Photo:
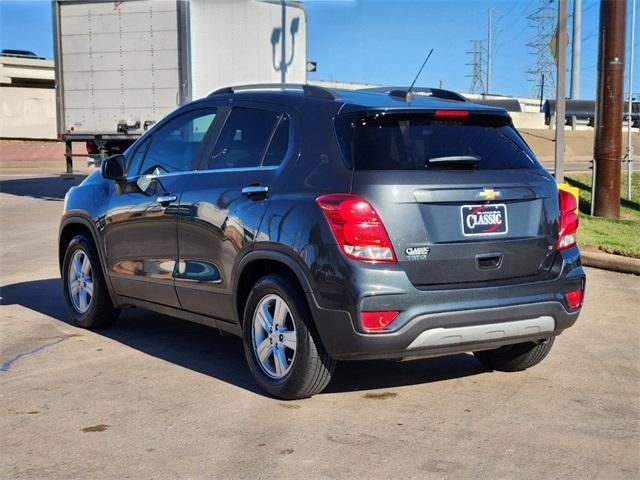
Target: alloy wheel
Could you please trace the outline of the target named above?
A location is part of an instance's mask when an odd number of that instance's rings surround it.
[[[72,304],[74,308],[78,313],[83,314],[89,309],[94,293],[94,285],[92,268],[90,260],[86,252],[82,250],[77,250],[73,255],[69,263],[68,282],[68,293]]]
[[[262,370],[270,377],[274,379],[282,379],[288,374],[292,367],[295,359],[297,340],[295,323],[288,305],[283,298],[275,294],[269,294],[262,298],[255,309],[253,317],[253,348],[255,356]]]

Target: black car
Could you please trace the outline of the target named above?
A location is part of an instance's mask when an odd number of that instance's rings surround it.
[[[177,109],[140,138],[124,154],[107,158],[98,171],[67,193],[59,238],[59,258],[68,312],[79,327],[98,328],[115,320],[121,308],[135,306],[201,323],[242,336],[248,365],[256,381],[270,394],[285,399],[304,398],[319,392],[328,384],[337,360],[410,358],[472,351],[490,370],[517,371],[535,365],[547,355],[556,336],[577,321],[586,283],[575,238],[578,225],[576,198],[560,190],[515,129],[505,110],[470,103],[436,89],[408,95],[406,91],[341,91],[306,85],[264,85],[227,88]]]

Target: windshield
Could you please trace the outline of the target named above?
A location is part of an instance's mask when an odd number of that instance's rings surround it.
[[[339,117],[336,121],[336,129],[342,152],[348,164],[358,170],[413,170],[467,168],[488,169],[528,169],[541,168],[534,155],[509,122],[507,117],[473,114],[463,118],[437,118],[431,113],[392,114],[377,113],[367,115]]]

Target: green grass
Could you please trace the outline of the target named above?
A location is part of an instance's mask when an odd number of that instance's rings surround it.
[[[592,247],[610,253],[632,257],[640,258],[640,172],[633,172],[632,201],[627,200],[627,175],[623,173],[621,183],[621,202],[620,219],[616,220],[590,216],[591,184],[592,172],[566,174],[565,181],[569,184],[580,189],[580,226],[578,232],[578,242],[580,247]]]

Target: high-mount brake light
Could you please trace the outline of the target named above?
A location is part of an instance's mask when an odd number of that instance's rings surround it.
[[[434,114],[435,118],[465,118],[469,116],[469,111],[461,110],[436,110]]]
[[[563,250],[574,246],[576,243],[577,230],[579,225],[579,220],[577,212],[578,204],[575,196],[567,191],[559,190],[559,207],[560,211],[557,250]]]
[[[329,224],[337,242],[343,252],[347,257],[362,261],[396,263],[396,257],[387,232],[380,218],[375,210],[367,201],[356,195],[350,194],[327,194],[317,198],[316,202],[322,210]]]

